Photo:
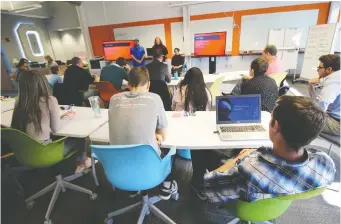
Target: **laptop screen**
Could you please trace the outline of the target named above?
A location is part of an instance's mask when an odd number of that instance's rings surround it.
[[[261,99],[260,95],[244,95],[242,96],[222,96],[216,97],[216,120],[217,124],[223,124],[244,123],[261,123]]]

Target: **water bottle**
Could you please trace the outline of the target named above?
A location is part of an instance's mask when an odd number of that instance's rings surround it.
[[[182,72],[184,76],[187,72],[187,65],[185,62],[184,65],[182,67]]]

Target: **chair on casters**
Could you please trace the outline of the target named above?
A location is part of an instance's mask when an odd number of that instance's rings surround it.
[[[70,157],[76,153],[76,151],[71,152],[67,156],[63,157],[64,145],[64,141],[66,137],[62,138],[47,145],[44,145],[40,143],[24,133],[18,130],[10,128],[1,129],[1,139],[11,147],[17,160],[23,165],[29,168],[45,168],[50,167]],[[73,180],[88,172],[84,172],[69,176],[64,178],[60,175],[56,176],[56,181],[50,185],[25,200],[28,209],[32,208],[34,204],[34,200],[54,189],[54,192],[45,216],[45,224],[51,224],[50,216],[55,203],[57,200],[60,191],[65,192],[67,188],[88,194],[92,200],[96,200],[97,195],[91,191],[76,185],[69,183]]]
[[[145,191],[153,188],[161,184],[171,172],[172,161],[171,156],[176,153],[176,147],[171,148],[167,155],[162,160],[157,154],[153,147],[149,145],[132,145],[110,146],[102,146],[92,145],[91,147],[93,159],[98,159],[102,164],[107,178],[110,183],[117,188],[128,191]],[[151,212],[169,224],[174,224],[175,222],[153,205],[162,199],[156,196],[149,198],[147,194],[144,192],[142,202],[137,203],[113,212],[109,213],[105,221],[106,224],[113,224],[113,217],[114,217],[127,212],[135,208],[140,205],[142,205],[142,209],[137,223],[142,224],[146,213],[148,216]],[[177,200],[179,196],[177,192],[177,194],[172,195],[172,199]]]
[[[217,78],[214,82],[210,88],[210,91],[212,95],[212,105],[215,105],[215,102],[216,96],[220,96],[222,95],[221,92],[221,87],[223,80],[224,82],[225,77],[223,76],[224,77]]]
[[[283,214],[289,207],[292,201],[302,199],[308,199],[315,196],[320,195],[327,188],[319,188],[317,189],[297,194],[275,197],[277,198],[272,198],[260,200],[253,202],[246,202],[238,200],[228,203],[224,207],[233,214],[236,218],[226,224],[235,224],[242,220],[248,223],[259,222],[270,224],[272,223],[267,220],[272,220],[277,218]]]
[[[96,88],[98,89],[101,100],[104,102],[106,108],[108,108],[111,97],[116,94],[121,92],[121,91],[116,89],[113,85],[112,83],[105,81],[101,81],[99,82],[95,82]]]

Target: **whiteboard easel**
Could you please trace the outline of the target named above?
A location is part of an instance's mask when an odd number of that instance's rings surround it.
[[[310,27],[304,56],[301,74],[299,79],[293,81],[306,81],[317,76],[316,68],[319,64],[319,58],[320,56],[332,53],[335,37],[337,25],[335,22],[330,24],[325,24],[313,26]]]

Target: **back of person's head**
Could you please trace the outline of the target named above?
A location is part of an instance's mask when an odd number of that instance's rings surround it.
[[[278,55],[277,54],[277,49],[275,45],[267,45],[264,49],[264,53],[267,54],[265,53],[269,53],[269,55],[274,56]]]
[[[78,57],[73,57],[71,60],[71,64],[74,65],[78,65],[81,61],[82,60]]]
[[[47,54],[44,58],[48,63],[49,61],[49,63],[53,61],[53,59],[48,55]]]
[[[45,76],[36,71],[32,70],[33,71],[24,71],[22,72],[19,80],[18,97],[16,105],[14,109],[11,127],[26,132],[27,124],[32,123],[38,133],[42,131],[41,125],[42,113],[40,105],[41,102],[45,102],[48,108],[48,101],[50,94],[50,86]]]
[[[319,106],[314,103],[311,98],[300,96],[288,96],[286,95],[281,97],[276,101],[277,105],[273,111],[271,123],[271,126],[274,127],[277,121],[279,132],[283,138],[288,147],[298,151],[302,147],[307,145],[318,136],[324,127],[326,117],[325,113],[321,110]],[[271,133],[270,136],[271,139]]]
[[[159,60],[163,59],[163,55],[159,52],[154,52],[153,55],[154,60],[155,59],[159,59]]]
[[[148,68],[142,67],[135,67],[129,72],[128,77],[128,82],[131,88],[132,87],[144,86],[147,84],[149,84],[150,80],[149,73],[147,69]]]
[[[268,61],[263,58],[256,58],[258,59],[254,59],[251,64],[251,70],[253,70],[253,73],[255,77],[262,76],[265,74],[269,66],[269,65]]]
[[[180,87],[180,91],[181,95],[185,94],[185,111],[189,111],[190,109],[190,105],[191,105],[194,111],[205,111],[208,103],[207,88],[205,84],[202,71],[198,68],[196,67],[192,67],[192,68],[188,70],[183,81],[181,82]],[[185,93],[182,93],[182,88],[183,86],[187,86],[186,91]]]
[[[339,71],[340,69],[340,56],[335,54],[327,54],[329,55],[324,55],[319,58],[319,61],[322,62],[325,69],[332,68],[332,71]]]
[[[26,63],[28,63],[28,59],[24,58],[21,58],[19,61],[18,65],[17,63],[17,68],[23,67],[22,66]]]
[[[122,67],[126,65],[127,64],[124,58],[123,57],[119,57],[118,59],[117,57],[116,64]]]
[[[58,74],[59,68],[58,66],[54,66],[50,68],[52,74]]]

